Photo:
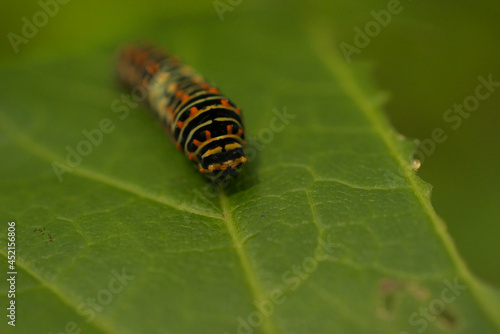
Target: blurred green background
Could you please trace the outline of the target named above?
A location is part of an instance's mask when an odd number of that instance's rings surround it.
[[[352,57],[354,61],[367,61],[373,64],[374,75],[379,87],[391,96],[385,108],[395,128],[409,138],[425,139],[430,137],[433,129],[442,127],[448,135],[448,141],[437,145],[435,152],[426,157],[418,173],[426,181],[433,185],[432,202],[438,214],[443,218],[463,257],[475,274],[493,285],[500,286],[500,268],[498,264],[500,225],[500,157],[497,152],[500,142],[500,116],[498,110],[500,103],[500,89],[480,105],[478,109],[455,130],[443,121],[443,113],[455,103],[462,103],[465,97],[473,94],[480,75],[486,77],[490,74],[500,82],[500,40],[500,3],[496,1],[401,1],[402,12],[392,17],[390,24],[371,40],[370,44]],[[105,50],[109,50],[111,59],[113,50],[122,42],[145,38],[156,28],[154,18],[161,12],[165,20],[171,20],[175,30],[175,20],[187,16],[195,20],[198,15],[217,15],[211,0],[182,2],[153,1],[140,2],[127,0],[118,2],[88,1],[72,1],[60,6],[59,11],[27,44],[21,44],[16,55],[6,35],[10,32],[21,34],[23,16],[30,17],[41,8],[36,0],[4,1],[0,4],[0,59],[1,67],[22,67],[25,62],[42,62]],[[224,14],[225,20],[236,20],[247,12],[273,12],[277,15],[294,15],[293,7],[303,7],[299,12],[303,15],[295,18],[299,23],[302,17],[320,15],[328,17],[336,28],[337,43],[344,42],[354,45],[355,27],[362,28],[373,19],[369,11],[386,9],[388,1],[349,0],[328,2],[329,12],[323,11],[327,2],[315,1],[307,3],[300,1],[243,1],[231,11]]]

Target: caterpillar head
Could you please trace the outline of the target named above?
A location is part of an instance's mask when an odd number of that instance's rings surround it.
[[[231,145],[226,145],[224,148],[220,146],[213,150],[207,152],[201,157],[199,165],[200,172],[205,173],[208,178],[214,181],[217,180],[224,180],[228,178],[232,178],[238,176],[241,171],[242,165],[248,160],[244,153],[242,146],[238,144],[234,144],[232,148]]]

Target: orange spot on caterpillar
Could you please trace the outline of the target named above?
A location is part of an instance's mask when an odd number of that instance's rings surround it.
[[[178,121],[177,123],[177,127],[180,129],[182,129],[184,125],[185,124],[181,121]]]
[[[195,139],[193,139],[193,144],[196,146],[200,146],[201,144],[201,142]]]
[[[237,114],[240,115],[241,115],[241,110],[238,106],[236,109]]]
[[[146,69],[149,74],[153,75],[158,72],[159,68],[159,64],[153,61],[154,62],[150,62],[147,66]]]
[[[228,134],[232,134],[232,126],[231,125],[227,125],[227,132]]]
[[[168,114],[172,114],[173,110],[174,109],[170,106],[166,108],[167,115]]]
[[[221,104],[227,107],[231,106],[229,105],[229,101],[226,99],[222,99],[221,102]]]
[[[176,97],[180,97],[181,96],[185,93],[184,92],[183,90],[180,90],[176,92]]]
[[[190,110],[190,116],[192,116],[196,115],[199,111],[196,107],[191,107]]]
[[[211,88],[207,90],[211,93],[218,94],[220,92],[217,88],[213,87],[211,87]]]
[[[188,156],[189,160],[194,161],[195,159],[194,155],[190,153],[188,153]]]
[[[190,96],[188,95],[183,95],[182,99],[181,100],[182,103],[184,103],[190,99]]]
[[[201,86],[202,88],[207,90],[210,89],[210,85],[206,83],[205,83],[201,84]]]
[[[238,136],[241,136],[243,134],[243,130],[241,129],[239,129],[237,133]]]
[[[180,144],[181,143],[176,143],[176,146],[178,150],[182,150],[182,148]]]
[[[207,140],[210,139],[211,139],[211,134],[209,130],[205,130],[205,135]]]

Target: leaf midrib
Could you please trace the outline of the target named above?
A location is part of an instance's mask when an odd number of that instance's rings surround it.
[[[224,221],[234,246],[234,249],[238,257],[246,278],[250,291],[254,298],[254,301],[259,302],[265,300],[266,296],[263,291],[262,287],[255,269],[250,260],[243,246],[242,239],[238,232],[233,219],[227,196],[221,190],[219,195],[222,209],[223,209],[223,219]],[[262,327],[265,332],[271,334],[277,333],[276,327],[273,316],[265,316],[263,322]]]

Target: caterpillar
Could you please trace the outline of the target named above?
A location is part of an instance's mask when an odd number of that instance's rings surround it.
[[[198,166],[199,171],[212,180],[226,179],[239,175],[243,164],[247,161],[243,148],[246,144],[242,119],[241,110],[216,87],[207,82],[204,78],[188,66],[181,62],[179,58],[151,45],[130,45],[118,51],[118,80],[126,87],[130,89],[137,87],[147,93],[146,103],[164,126],[179,150],[183,151],[186,156]]]

